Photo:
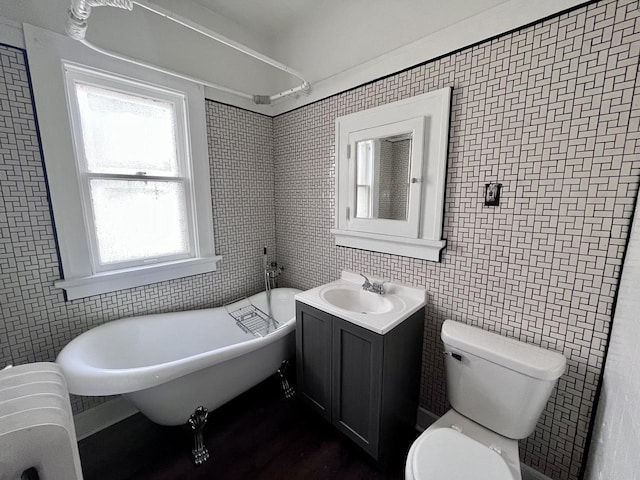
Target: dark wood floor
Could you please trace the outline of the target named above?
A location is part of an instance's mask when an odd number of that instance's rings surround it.
[[[80,442],[80,452],[85,480],[163,479],[252,479],[304,480],[327,479],[404,479],[404,466],[401,458],[383,472],[363,453],[324,421],[309,411],[295,399],[284,400],[276,378],[271,378],[210,414],[205,439],[212,458],[206,463],[197,467],[193,465],[190,452],[192,441],[190,432],[184,427],[163,427],[152,423],[140,414],[131,417]]]

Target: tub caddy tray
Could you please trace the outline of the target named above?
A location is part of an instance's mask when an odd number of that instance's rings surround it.
[[[252,304],[248,298],[239,302],[233,303],[235,304],[224,306],[228,313],[236,320],[236,324],[244,331],[258,337],[263,337],[276,330],[280,326],[279,322],[259,308]]]

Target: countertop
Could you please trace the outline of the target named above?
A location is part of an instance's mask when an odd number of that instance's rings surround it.
[[[347,288],[355,288],[360,289],[364,279],[359,274],[348,271],[343,271],[340,279],[294,295],[296,300],[379,334],[384,335],[421,308],[426,304],[426,290],[393,282],[384,283],[385,292],[384,296],[394,304],[393,309],[385,313],[371,313],[357,312],[340,308],[322,299],[322,292],[328,289],[343,286]],[[381,279],[370,277],[371,282],[380,282]]]

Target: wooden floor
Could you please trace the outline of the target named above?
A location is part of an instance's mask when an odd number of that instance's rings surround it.
[[[211,414],[205,433],[206,445],[211,455],[210,461],[196,468],[191,459],[192,438],[186,427],[163,427],[152,423],[139,413],[80,442],[80,452],[85,480],[233,479],[270,480],[361,479],[365,480],[404,479],[404,468],[402,458],[382,473],[367,456],[324,421],[309,411],[295,399],[284,400],[275,377],[271,378]]]

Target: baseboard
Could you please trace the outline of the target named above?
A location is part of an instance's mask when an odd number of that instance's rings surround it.
[[[138,412],[138,410],[121,396],[119,396],[114,399],[108,401],[88,410],[82,412],[74,416],[74,420],[77,439],[81,440],[124,419]]]
[[[416,429],[422,432],[438,419],[439,417],[431,412],[419,406],[417,414],[417,420]]]
[[[521,462],[521,466],[522,478],[524,480],[552,480],[547,476],[527,465]]]
[[[438,416],[427,410],[419,406],[417,414],[417,421],[416,430],[423,431],[439,418]],[[550,478],[527,465],[521,462],[522,480],[551,480]]]

